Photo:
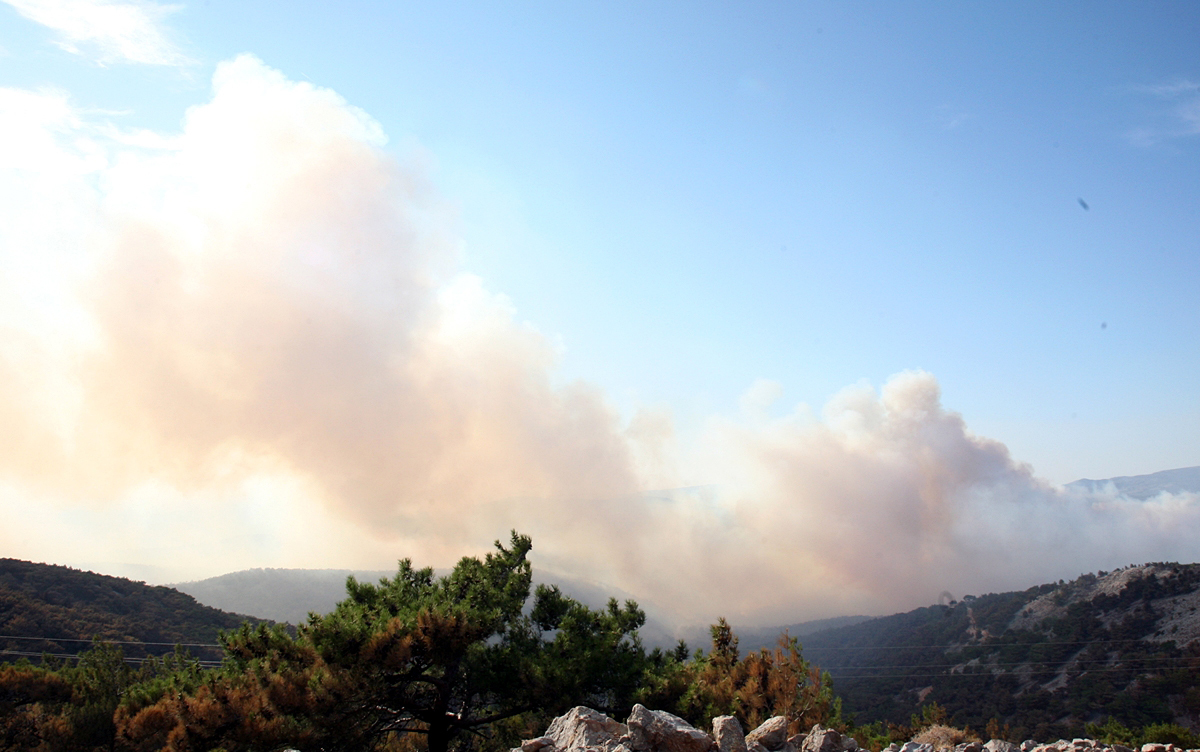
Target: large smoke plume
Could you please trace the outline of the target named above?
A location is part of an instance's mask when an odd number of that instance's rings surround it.
[[[169,577],[205,576],[248,566],[386,567],[401,555],[444,565],[515,528],[532,534],[540,564],[611,583],[660,603],[681,620],[705,621],[719,614],[758,623],[903,608],[933,601],[939,592],[993,591],[1148,559],[1195,559],[1200,498],[1186,494],[1139,502],[1117,496],[1084,496],[1048,486],[996,442],[973,436],[958,415],[943,409],[933,375],[899,373],[879,391],[856,385],[835,396],[819,416],[803,406],[784,419],[766,417],[771,385],[753,385],[736,415],[713,417],[699,436],[675,437],[669,415],[646,411],[625,422],[593,385],[557,383],[551,342],[518,319],[507,300],[461,270],[453,217],[420,173],[385,154],[380,126],[331,92],[290,80],[247,55],[218,66],[211,101],[189,110],[178,135],[132,132],[87,119],[59,93],[0,90],[0,506],[7,521],[0,538],[9,555],[72,562],[154,563]]]

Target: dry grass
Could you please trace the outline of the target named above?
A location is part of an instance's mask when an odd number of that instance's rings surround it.
[[[978,737],[965,730],[943,725],[934,725],[925,729],[915,736],[912,741],[923,744],[927,743],[933,746],[935,750],[952,750],[957,744],[970,741],[980,741]]]

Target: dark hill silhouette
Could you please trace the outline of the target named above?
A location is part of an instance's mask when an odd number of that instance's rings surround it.
[[[0,559],[0,660],[15,660],[23,655],[39,656],[43,653],[70,655],[87,648],[94,637],[120,644],[126,655],[133,658],[170,652],[176,643],[195,646],[189,649],[202,660],[220,659],[220,649],[198,647],[215,644],[219,631],[235,629],[247,620],[259,620],[201,605],[192,597],[173,589],[65,567],[11,559]]]

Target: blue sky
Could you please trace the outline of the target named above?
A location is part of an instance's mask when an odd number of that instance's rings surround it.
[[[757,377],[780,381],[786,403],[820,404],[839,388],[865,378],[876,385],[903,368],[925,368],[939,376],[949,405],[1055,481],[1135,473],[1200,462],[1197,281],[1200,261],[1197,9],[1187,4],[915,4],[555,4],[357,4],[353,6],[208,2],[187,5],[161,19],[164,33],[193,64],[149,66],[72,54],[53,45],[61,36],[5,7],[3,79],[10,86],[66,88],[79,106],[119,111],[122,124],[175,129],[185,108],[205,97],[213,64],[247,50],[293,78],[333,89],[380,122],[400,157],[420,148],[439,189],[459,208],[465,266],[512,299],[522,317],[563,343],[562,377],[599,382],[622,406],[661,402],[685,418],[727,408]]]
[[[176,5],[18,0],[0,6],[0,87],[60,94],[80,118],[128,132],[179,133],[186,109],[210,102],[216,66],[247,52],[288,80],[334,91],[388,135],[382,152],[432,196],[449,247],[440,274],[470,273],[558,356],[547,377],[557,390],[582,381],[628,424],[641,410],[666,414],[685,444],[743,407],[746,390],[764,379],[763,419],[785,420],[801,402],[817,414],[845,388],[882,388],[895,373],[925,371],[940,385],[940,406],[961,415],[971,435],[993,439],[1050,484],[1200,465],[1200,9],[1189,3],[939,3],[371,4],[196,2]],[[75,27],[73,18],[111,19]],[[671,477],[707,482],[693,471]]]

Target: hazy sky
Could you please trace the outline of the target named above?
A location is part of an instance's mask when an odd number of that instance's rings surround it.
[[[368,4],[211,2],[165,5],[77,0],[5,0],[0,6],[0,386],[0,553],[170,581],[254,566],[386,567],[402,554],[442,566],[516,527],[533,534],[539,563],[655,598],[683,619],[714,619],[713,607],[747,619],[788,619],[907,608],[952,592],[1016,587],[1137,561],[1200,558],[1200,499],[1190,493],[1144,502],[1063,492],[1061,483],[1200,464],[1200,8],[1192,3],[720,3]]]

